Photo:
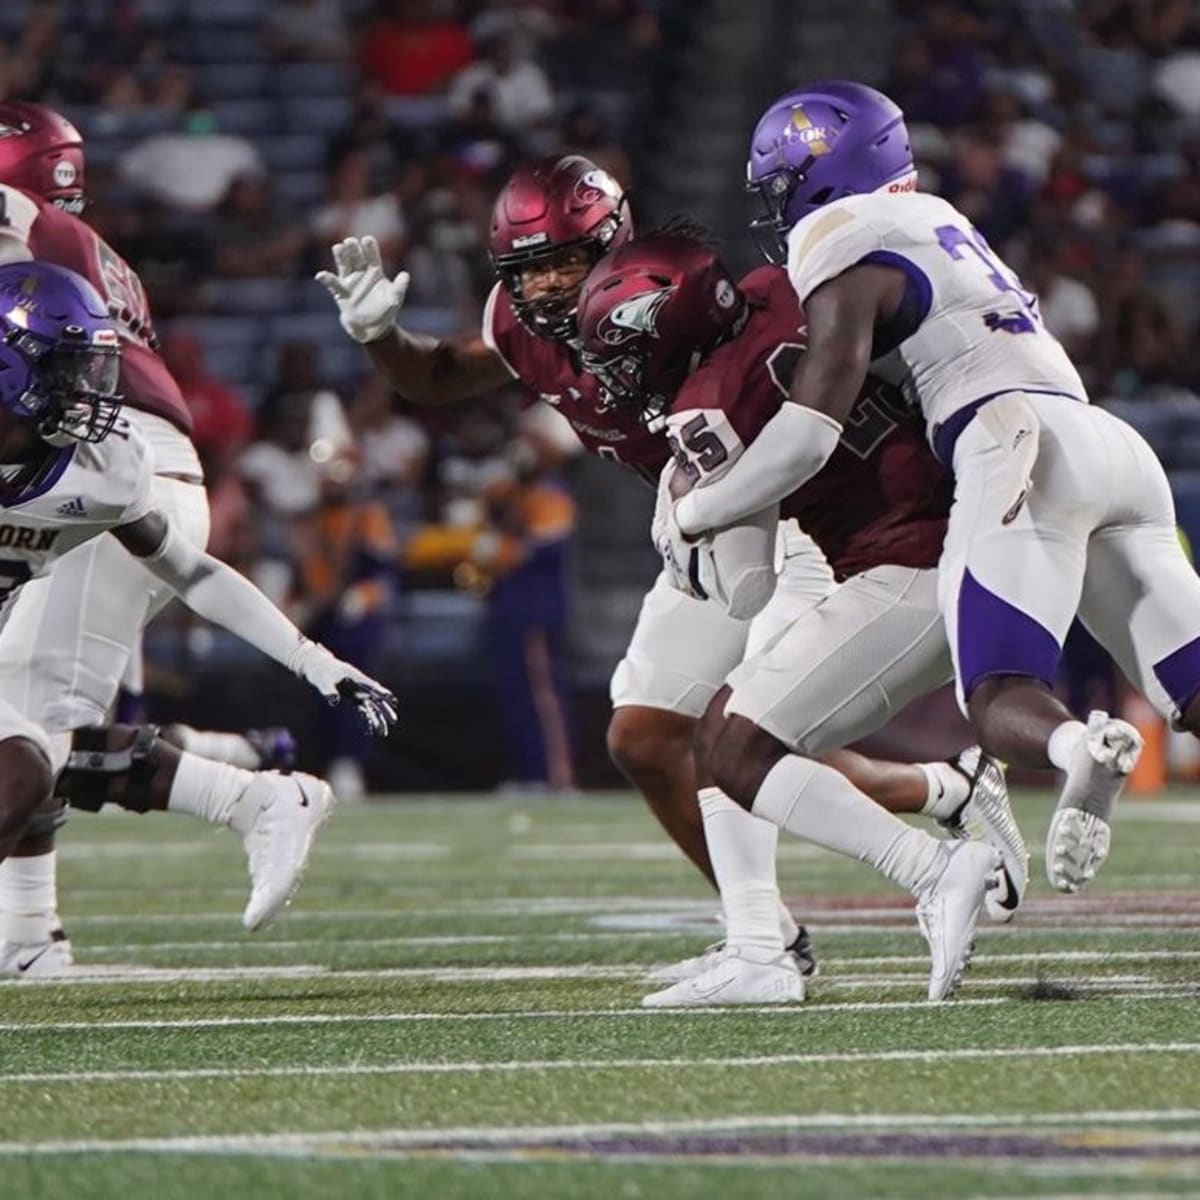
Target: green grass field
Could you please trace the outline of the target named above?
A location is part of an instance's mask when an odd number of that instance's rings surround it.
[[[0,984],[0,1132],[5,1200],[111,1197],[431,1198],[896,1197],[1200,1196],[1200,798],[1176,792],[1167,800],[1123,806],[1111,862],[1091,892],[1060,898],[1043,882],[1039,852],[1049,814],[1047,797],[1024,796],[1017,809],[1034,853],[1034,892],[1015,924],[982,930],[975,964],[954,1004],[925,1004],[926,958],[908,903],[868,870],[792,841],[784,845],[780,876],[815,936],[823,970],[802,1007],[649,1013],[639,1009],[645,967],[696,952],[718,935],[712,898],[633,798],[609,796],[562,802],[425,800],[344,810],[329,824],[295,908],[267,932],[243,934],[244,873],[237,839],[174,817],[78,816],[64,835],[61,873],[64,913],[83,971],[68,982]]]

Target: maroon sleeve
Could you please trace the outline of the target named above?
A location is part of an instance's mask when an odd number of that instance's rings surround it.
[[[507,295],[501,282],[496,282],[486,302],[482,319],[481,336],[485,344],[501,358],[514,378],[519,378],[518,354],[514,348],[514,331],[518,325]]]

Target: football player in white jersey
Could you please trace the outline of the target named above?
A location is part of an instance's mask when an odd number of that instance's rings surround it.
[[[828,80],[789,92],[766,110],[752,137],[748,181],[768,210],[756,226],[784,241],[791,284],[807,311],[809,343],[773,437],[762,437],[717,485],[692,491],[672,511],[675,538],[717,528],[784,495],[819,470],[835,447],[867,369],[898,385],[923,416],[934,452],[955,475],[955,498],[940,570],[939,597],[955,665],[960,700],[988,753],[1028,767],[1061,769],[1067,774],[1047,842],[1047,877],[1059,891],[1074,892],[1090,880],[1109,853],[1109,814],[1140,752],[1141,738],[1127,722],[1094,712],[1086,725],[1074,719],[1051,691],[1068,627],[1077,614],[1137,686],[1180,727],[1200,731],[1200,583],[1179,546],[1168,480],[1150,448],[1132,428],[1089,404],[1078,372],[1040,319],[1037,302],[963,215],[940,198],[919,193],[902,112],[886,97],[862,84]],[[740,790],[756,795],[752,811],[786,825],[793,817],[800,780],[786,760],[749,766]]]
[[[42,262],[0,265],[0,600],[7,602],[27,580],[44,575],[65,553],[109,531],[198,614],[219,623],[293,670],[330,699],[354,703],[373,732],[385,734],[395,719],[394,699],[385,688],[304,637],[247,579],[194,546],[151,498],[153,451],[137,429],[121,419],[115,390],[120,361],[120,342],[102,299],[81,275]],[[284,905],[296,888],[316,831],[334,801],[327,784],[308,775],[253,774],[222,763],[203,789],[187,780],[195,759],[154,738],[152,732],[124,727],[94,730],[91,743],[73,745],[70,731],[48,733],[0,696],[0,860],[10,852],[36,814],[53,811],[53,779],[62,771],[57,793],[76,806],[93,810],[110,801],[139,812],[169,808],[229,826],[245,838],[253,889],[242,919],[248,928],[258,928]],[[28,940],[34,958],[53,956],[49,945]],[[18,970],[38,973],[30,961]],[[8,640],[0,633],[0,657]]]

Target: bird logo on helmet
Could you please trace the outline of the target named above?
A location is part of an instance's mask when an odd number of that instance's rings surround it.
[[[67,269],[42,262],[25,262],[0,265],[0,406],[14,417],[36,423],[39,435],[52,445],[63,446],[76,441],[99,442],[111,432],[119,413],[121,397],[116,392],[120,360],[120,340],[100,296],[86,279]]]

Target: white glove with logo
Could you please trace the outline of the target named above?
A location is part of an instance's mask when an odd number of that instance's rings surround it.
[[[378,242],[372,235],[361,238],[350,237],[331,247],[336,273],[321,271],[313,277],[328,290],[338,307],[340,324],[350,337],[361,344],[376,341],[387,335],[394,327],[409,285],[410,275],[403,271],[390,281],[384,273]]]
[[[288,658],[287,667],[308,682],[333,705],[347,699],[356,706],[369,732],[376,736],[386,736],[396,722],[398,713],[396,697],[387,688],[353,666],[339,659],[320,644],[304,638]]]
[[[698,564],[698,545],[685,536],[676,521],[674,511],[676,502],[670,493],[670,482],[676,466],[670,461],[664,468],[660,476],[651,531],[652,542],[662,558],[669,583],[677,590],[696,599],[704,600],[709,598],[699,584],[698,572],[694,569]]]

